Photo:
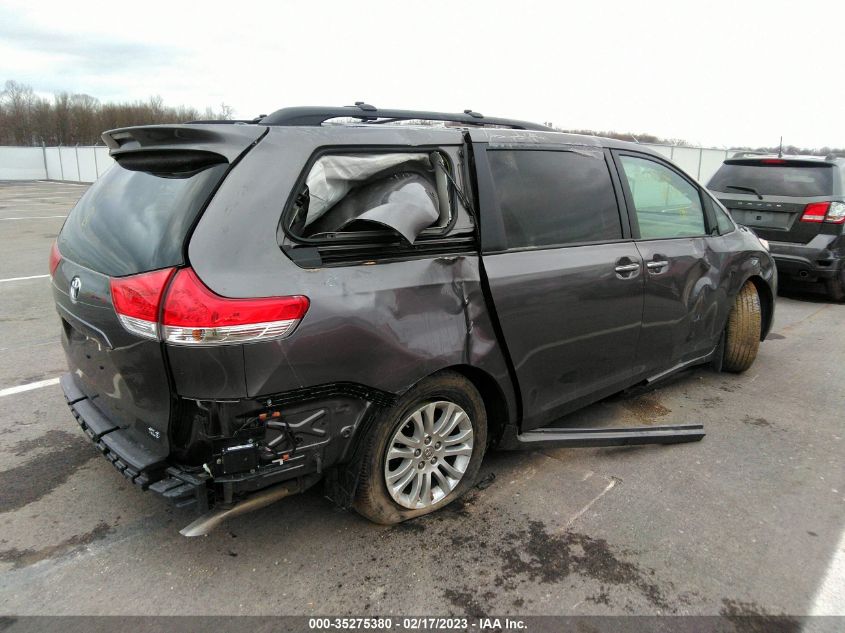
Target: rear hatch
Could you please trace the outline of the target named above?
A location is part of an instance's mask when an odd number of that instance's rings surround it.
[[[823,222],[815,217],[820,214],[823,219],[828,206],[834,195],[834,165],[820,160],[776,158],[743,158],[726,160],[711,180],[708,187],[730,211],[733,218],[737,223],[750,227],[760,236],[768,240],[806,244],[825,229]]]
[[[114,430],[103,436],[105,444],[118,442],[141,456],[150,464],[167,457],[169,450],[169,423],[174,400],[163,343],[127,330],[115,310],[112,289],[114,283],[135,275],[185,264],[186,240],[205,206],[233,163],[258,139],[266,129],[253,126],[226,126],[225,131],[203,126],[159,126],[116,131],[105,135],[117,163],[88,190],[70,213],[57,240],[58,260],[53,275],[53,294],[62,325],[62,341],[76,386],[105,417]]]

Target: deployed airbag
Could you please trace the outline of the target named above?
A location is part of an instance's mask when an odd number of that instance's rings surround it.
[[[387,178],[381,179],[358,188],[347,195],[327,213],[312,223],[308,231],[310,235],[347,230],[351,230],[355,224],[368,222],[377,224],[394,230],[413,245],[420,232],[437,221],[439,214],[439,201],[435,185],[418,173],[397,173]]]
[[[407,153],[392,153],[388,154],[350,154],[325,156],[316,161],[309,174],[306,183],[310,198],[307,214],[304,225],[308,226],[317,220],[349,193],[353,188],[381,172],[405,163],[413,163],[427,170],[431,169],[429,155],[422,153],[417,154]]]

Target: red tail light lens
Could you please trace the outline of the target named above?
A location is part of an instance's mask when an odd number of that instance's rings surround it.
[[[50,276],[54,275],[56,270],[60,263],[62,258],[57,245],[57,241],[54,241],[51,247],[49,258],[49,266]]]
[[[124,328],[129,331],[145,338],[158,339],[158,318],[162,297],[168,281],[175,271],[174,267],[126,277],[110,279],[110,284],[113,305]]]
[[[185,345],[218,344],[230,344],[285,337],[294,330],[309,308],[308,297],[297,296],[239,299],[221,297],[205,286],[191,268],[179,269],[169,288],[165,300],[162,320],[164,340],[171,343]]]
[[[804,211],[800,220],[802,222],[819,223],[824,222],[830,205],[830,202],[821,202],[817,203],[811,203],[806,206]]]

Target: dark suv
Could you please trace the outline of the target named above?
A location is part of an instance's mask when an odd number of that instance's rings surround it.
[[[380,523],[396,522],[438,509],[469,489],[487,447],[586,446],[699,440],[701,425],[627,429],[549,429],[554,419],[621,390],[703,362],[738,372],[749,367],[772,324],[777,273],[767,250],[751,231],[736,226],[704,188],[664,158],[638,145],[560,133],[529,123],[462,114],[378,110],[360,105],[341,108],[288,108],[251,122],[209,122],[129,128],[103,134],[117,164],[87,191],[67,219],[51,255],[52,285],[70,371],[61,381],[69,406],[85,432],[123,475],[183,506],[193,505],[206,514],[182,533],[201,534],[227,516],[255,508],[324,480],[329,497]],[[404,124],[410,120],[446,121],[446,126]]]
[[[845,159],[834,156],[827,157],[749,156],[742,155],[725,161],[707,186],[728,209],[738,223],[750,227],[770,244],[771,252],[781,276],[790,280],[824,283],[830,297],[836,301],[845,301],[845,238],[842,231],[845,226]]]

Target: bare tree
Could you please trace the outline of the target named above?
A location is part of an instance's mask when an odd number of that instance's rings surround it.
[[[180,123],[201,118],[197,108],[182,106],[166,106],[161,96],[152,96],[147,101],[103,103],[91,95],[62,92],[54,94],[52,100],[40,98],[30,86],[9,79],[0,92],[0,144],[11,145],[35,145],[43,143],[50,145],[91,145],[101,143],[101,133],[106,130],[136,125],[163,123]],[[231,120],[234,108],[222,102],[219,111],[206,108],[206,118]]]

